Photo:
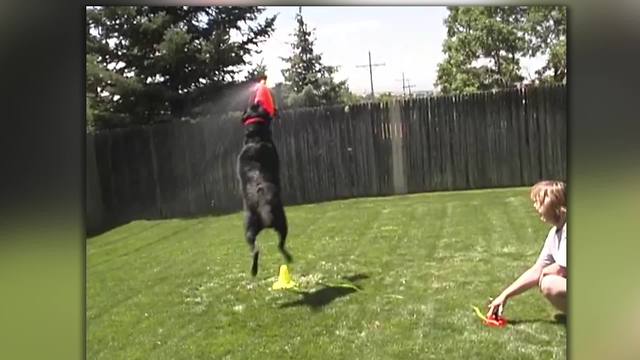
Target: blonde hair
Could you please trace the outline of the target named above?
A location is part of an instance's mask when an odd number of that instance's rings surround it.
[[[537,183],[531,188],[530,196],[531,200],[538,203],[544,209],[548,207],[550,211],[545,216],[551,216],[550,221],[557,224],[562,223],[566,221],[567,204],[566,185],[563,181],[549,180],[545,180]]]

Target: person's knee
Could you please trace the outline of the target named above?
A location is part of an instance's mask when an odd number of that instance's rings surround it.
[[[566,279],[556,275],[547,275],[541,280],[539,288],[543,295],[548,298],[551,297],[556,297],[565,296],[566,292]]]

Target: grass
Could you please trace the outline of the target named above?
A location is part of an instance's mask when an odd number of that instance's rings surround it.
[[[554,320],[555,311],[535,289],[511,300],[504,314],[513,324],[503,329],[488,328],[474,315],[471,305],[483,307],[536,259],[548,229],[536,216],[524,188],[509,189],[423,194],[381,198],[356,199],[287,208],[290,229],[288,247],[294,257],[292,275],[308,292],[304,294],[270,290],[283,259],[277,250],[277,235],[269,230],[260,234],[261,260],[258,276],[251,279],[249,250],[242,236],[242,215],[134,222],[87,240],[87,359],[521,359],[557,359],[566,357],[566,327]],[[362,291],[326,284],[355,283]]]

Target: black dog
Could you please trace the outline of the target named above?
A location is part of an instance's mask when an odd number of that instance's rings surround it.
[[[280,196],[279,158],[272,139],[270,126],[271,118],[260,105],[253,105],[244,113],[243,120],[245,127],[244,145],[237,159],[237,174],[241,185],[245,218],[245,235],[253,256],[253,262],[251,270],[252,277],[257,274],[258,266],[259,251],[256,245],[256,237],[264,228],[273,228],[279,235],[279,250],[288,263],[292,261],[292,257],[285,247],[288,228],[285,212]],[[250,122],[246,119],[259,120]]]

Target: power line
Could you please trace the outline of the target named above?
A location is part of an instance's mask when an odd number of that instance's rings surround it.
[[[375,99],[373,83],[372,68],[372,67],[377,66],[383,66],[386,64],[384,63],[372,64],[371,59],[371,53],[370,51],[368,52],[369,58],[369,64],[367,65],[356,65],[356,67],[360,68],[368,66],[370,71],[371,94],[371,100],[374,101]]]

